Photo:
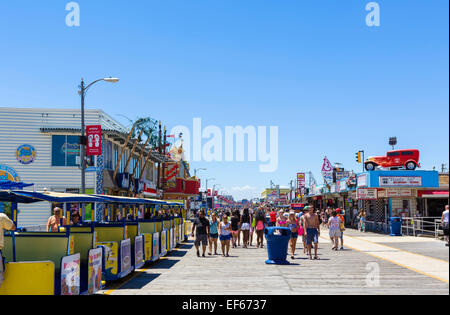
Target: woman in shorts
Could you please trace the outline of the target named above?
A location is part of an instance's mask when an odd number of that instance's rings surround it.
[[[251,217],[249,213],[249,209],[245,208],[247,209],[244,209],[243,214],[241,217],[240,223],[241,229],[243,233],[243,248],[247,248],[249,243],[249,236],[251,225]]]
[[[291,253],[292,254],[291,258],[294,259],[295,252],[298,236],[299,223],[295,215],[295,211],[291,211],[289,215],[289,220],[288,218],[287,224],[290,229],[291,233],[290,241]]]
[[[212,249],[214,246],[214,255],[218,255],[217,253],[218,241],[217,243],[218,237],[218,228],[219,222],[217,218],[217,216],[215,212],[213,212],[211,216],[210,223],[209,245],[209,255],[212,255]]]
[[[257,236],[257,247],[263,248],[264,234],[265,227],[267,226],[267,222],[263,211],[261,210],[260,210],[256,213],[255,218],[255,228]]]
[[[228,221],[228,217],[224,216],[222,221],[219,225],[219,237],[221,244],[221,248],[223,256],[224,257],[229,257],[230,244],[231,236],[231,229],[230,224]]]
[[[232,240],[232,244],[233,248],[236,248],[237,246],[237,242],[239,231],[239,227],[240,219],[238,215],[238,211],[236,210],[235,210],[232,217],[231,218],[231,228]]]
[[[341,231],[340,227],[341,221],[339,217],[337,215],[337,211],[333,210],[331,218],[328,220],[329,234],[329,235],[333,245],[332,250],[336,250],[337,251],[339,247],[339,239],[341,235]]]

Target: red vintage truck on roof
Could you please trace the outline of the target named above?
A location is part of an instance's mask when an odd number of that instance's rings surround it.
[[[366,171],[370,171],[375,170],[377,167],[393,169],[398,169],[403,168],[407,170],[414,170],[418,167],[421,167],[419,161],[419,150],[413,149],[406,150],[396,150],[387,152],[386,156],[379,156],[371,157],[366,161],[364,162]]]

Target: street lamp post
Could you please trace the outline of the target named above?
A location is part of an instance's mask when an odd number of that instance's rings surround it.
[[[81,193],[85,195],[85,184],[86,154],[85,145],[86,147],[85,130],[85,111],[84,107],[85,97],[87,90],[93,85],[98,82],[103,81],[111,83],[116,83],[120,80],[117,78],[105,78],[99,79],[93,82],[86,86],[85,86],[83,77],[81,81],[79,93],[81,97],[81,144],[80,148],[81,164]]]
[[[208,169],[204,168],[197,168],[199,169],[194,169],[194,174],[195,178],[197,174],[197,171],[204,170],[206,171]]]

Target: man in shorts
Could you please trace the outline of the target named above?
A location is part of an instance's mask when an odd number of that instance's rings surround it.
[[[193,221],[191,236],[194,237],[194,231],[196,231],[195,237],[195,244],[194,242],[197,252],[197,256],[200,257],[199,247],[202,245],[203,252],[202,257],[205,257],[205,254],[208,243],[208,236],[210,232],[209,230],[210,228],[209,220],[205,218],[205,211],[201,210],[198,217]]]
[[[317,251],[318,251],[318,239],[320,236],[320,224],[318,216],[315,211],[314,208],[310,207],[308,213],[305,214],[303,222],[304,226],[304,231],[306,238],[307,247],[310,258],[312,261],[312,243],[314,243],[314,253],[315,251],[314,259],[318,260],[319,259]]]

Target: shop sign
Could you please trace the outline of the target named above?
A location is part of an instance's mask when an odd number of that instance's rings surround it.
[[[357,177],[357,187],[366,187],[368,185],[367,182],[367,174],[362,174]]]
[[[89,125],[91,126],[86,126],[86,134],[87,138],[86,149],[86,155],[89,156],[97,156],[102,155],[102,130],[101,125]]]
[[[348,189],[347,182],[345,180],[341,180],[339,183],[339,192],[346,191]]]
[[[358,189],[357,192],[357,199],[362,200],[377,200],[378,198],[378,192],[376,188],[374,189]]]
[[[27,165],[33,163],[36,158],[36,152],[35,148],[31,145],[25,144],[26,145],[19,146],[16,151],[16,157],[18,162],[22,164]]]
[[[297,173],[297,191],[301,190],[299,189],[305,187],[306,183],[306,174],[304,173]]]
[[[410,189],[387,189],[386,191],[386,195],[388,198],[403,197],[412,197],[412,190]]]
[[[336,172],[336,180],[340,180],[342,179],[350,176],[350,172],[348,171],[338,171],[340,172]]]
[[[357,182],[356,177],[356,175],[351,175],[347,180],[347,186],[353,187],[356,186]]]
[[[337,185],[338,184],[334,183],[331,185],[330,192],[333,193],[337,192]]]
[[[20,178],[16,171],[12,168],[5,165],[0,165],[0,182],[7,182],[11,181],[12,182],[20,182]]]
[[[412,177],[390,176],[380,176],[379,179],[379,183],[380,187],[412,187],[421,187],[422,185],[422,177]]]
[[[386,190],[378,190],[378,198],[385,198],[387,197]]]
[[[76,255],[69,256],[62,258],[61,263],[61,295],[80,295],[80,254],[74,254]]]

